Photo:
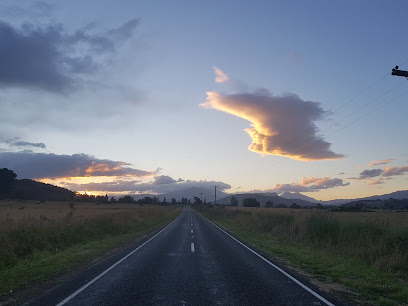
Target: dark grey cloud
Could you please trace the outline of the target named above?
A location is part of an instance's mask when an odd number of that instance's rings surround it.
[[[303,100],[295,94],[290,94],[283,96],[277,96],[273,95],[266,90],[262,89],[252,93],[226,94],[215,92],[207,92],[207,102],[200,105],[204,107],[212,108],[223,111],[247,120],[251,123],[251,127],[245,130],[252,139],[252,143],[249,147],[249,150],[262,154],[280,155],[299,160],[312,160],[339,159],[345,156],[334,152],[330,149],[331,144],[318,135],[318,129],[315,124],[316,121],[322,120],[325,112],[321,107],[321,103]]]
[[[374,169],[370,170],[365,170],[360,173],[358,177],[351,177],[346,179],[353,180],[364,180],[369,179],[380,176],[381,175],[384,173],[384,170],[380,169]]]
[[[102,56],[114,51],[117,44],[133,35],[134,31],[138,24],[137,20],[131,20],[116,29],[111,30],[103,34],[92,34],[83,29],[77,30],[74,34],[67,33],[61,24],[53,24],[46,26],[38,26],[27,23],[18,28],[4,22],[0,22],[0,87],[12,87],[37,88],[59,93],[67,93],[81,84],[81,77],[94,73],[102,64],[99,60]]]
[[[2,140],[0,138],[0,143],[2,143],[6,144],[11,147],[24,148],[30,147],[35,148],[45,149],[46,147],[47,146],[43,143],[36,143],[24,141],[17,137],[12,139],[8,139]],[[25,149],[23,150],[27,150],[29,149]]]
[[[130,168],[131,164],[125,162],[102,159],[98,159],[92,156],[84,154],[62,155],[41,153],[19,152],[0,152],[0,167],[11,169],[17,174],[19,178],[33,178],[37,179],[46,178],[77,177],[108,176],[147,177],[156,175],[158,170],[154,171],[147,171]]]
[[[231,189],[231,186],[222,182],[210,181],[203,180],[197,181],[185,180],[177,181],[168,176],[156,176],[152,182],[143,183],[139,180],[127,180],[119,179],[111,182],[79,184],[63,183],[64,187],[77,191],[89,191],[114,193],[123,192],[130,194],[145,193],[161,194],[166,193],[180,191],[190,188],[204,188],[212,191],[215,185],[219,186],[219,190]]]
[[[371,170],[365,170],[360,173],[358,179],[362,180],[363,179],[376,177],[381,175],[384,171],[385,170],[379,169],[373,169]]]

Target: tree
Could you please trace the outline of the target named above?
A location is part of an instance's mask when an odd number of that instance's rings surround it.
[[[233,196],[231,198],[231,206],[238,206],[238,199]]]
[[[118,199],[118,202],[121,203],[133,203],[134,200],[132,199],[134,198],[128,195],[127,195],[123,197]]]
[[[2,168],[1,170],[0,168],[0,194],[9,194],[17,176],[13,171],[6,168]]]
[[[295,203],[294,203],[289,207],[291,208],[295,208],[296,209],[301,207],[297,204]]]
[[[260,203],[254,198],[247,198],[243,200],[243,206],[246,207],[260,207]]]
[[[287,205],[283,204],[278,204],[274,207],[279,208],[287,208]]]
[[[195,196],[194,195],[194,200],[193,204],[202,204],[202,200],[199,198]]]
[[[270,200],[269,200],[265,203],[265,207],[268,208],[270,208],[274,206],[274,203]]]
[[[174,205],[178,204],[177,203],[177,200],[174,198],[171,199],[171,204]]]

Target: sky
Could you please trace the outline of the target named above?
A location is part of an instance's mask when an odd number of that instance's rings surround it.
[[[258,192],[299,192],[319,200],[362,197],[408,189],[408,144],[407,140],[408,82],[404,77],[391,76],[391,69],[396,66],[408,70],[406,27],[402,14],[408,7],[406,1],[184,1],[21,1],[1,0],[0,6],[0,168],[10,168],[21,178],[30,178],[78,191],[119,196],[144,193],[157,194],[197,187],[210,188],[215,185],[227,193]]]

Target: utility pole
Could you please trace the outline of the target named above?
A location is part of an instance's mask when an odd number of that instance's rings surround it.
[[[408,71],[401,70],[400,71],[398,66],[397,65],[396,67],[392,69],[392,73],[390,74],[397,76],[402,76],[408,78]]]
[[[216,204],[216,193],[217,187],[220,187],[218,186],[214,186],[215,190],[215,196],[214,207]]]
[[[201,197],[200,198],[202,203],[203,203],[202,198],[203,193],[202,192],[200,193]]]

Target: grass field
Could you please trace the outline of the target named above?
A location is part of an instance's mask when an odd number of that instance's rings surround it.
[[[15,291],[49,279],[52,276],[62,272],[79,263],[90,260],[105,253],[110,250],[147,234],[167,224],[181,212],[181,207],[141,206],[133,204],[95,204],[56,202],[39,203],[35,201],[0,201],[0,300],[10,299]]]
[[[408,212],[391,212],[387,211],[367,212],[338,212],[314,210],[217,207],[213,208],[201,206],[195,208],[207,217],[225,228],[244,241],[258,248],[273,257],[277,258],[300,273],[312,278],[313,282],[322,288],[349,301],[354,301],[361,304],[378,305],[408,305]]]

